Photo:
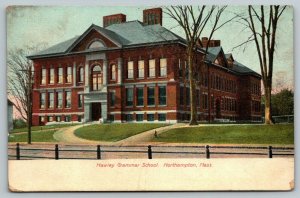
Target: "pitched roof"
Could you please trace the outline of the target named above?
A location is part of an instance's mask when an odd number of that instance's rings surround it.
[[[35,54],[28,56],[28,58],[34,58],[40,56],[53,55],[66,53],[70,51],[80,40],[84,38],[87,33],[91,30],[94,29],[101,33],[108,38],[113,41],[119,46],[122,47],[153,43],[160,42],[180,41],[185,42],[184,39],[158,24],[154,25],[143,25],[143,23],[137,20],[133,21],[129,21],[124,23],[117,24],[113,24],[105,28],[92,24],[81,36],[77,36],[73,38],[63,42],[57,44],[45,50],[39,52]]]
[[[221,51],[222,49],[222,47],[220,46],[216,47],[208,47],[207,51],[208,53],[206,57],[207,60],[213,62],[214,62],[217,57]],[[205,51],[205,48],[201,48],[204,49]]]
[[[260,76],[260,74],[258,74],[258,73],[254,71],[242,64],[236,61],[233,62],[233,67],[231,68],[234,72],[235,71],[239,73],[246,74],[254,74]]]

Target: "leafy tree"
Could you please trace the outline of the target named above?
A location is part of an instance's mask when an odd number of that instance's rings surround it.
[[[283,90],[276,94],[273,94],[272,97],[272,114],[275,115],[293,115],[294,113],[294,94],[292,91],[292,90],[287,89],[283,89]]]

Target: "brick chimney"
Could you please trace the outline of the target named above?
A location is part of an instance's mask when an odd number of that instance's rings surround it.
[[[162,8],[153,8],[151,9],[147,9],[143,10],[143,22],[145,25],[149,25],[160,24],[162,27]]]
[[[105,16],[103,18],[103,26],[104,28],[108,26],[113,24],[117,24],[126,22],[126,15],[119,13],[121,14],[117,14]]]
[[[219,40],[210,40],[209,45],[209,47],[217,47],[221,45],[221,41]],[[202,37],[201,41],[204,49],[205,47],[206,49],[206,47],[208,44],[208,37]]]

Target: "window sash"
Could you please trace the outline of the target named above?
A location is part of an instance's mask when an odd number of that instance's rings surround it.
[[[63,101],[63,93],[61,92],[57,92],[57,108],[62,108],[63,104],[62,105]]]
[[[166,86],[162,86],[160,87],[159,88],[159,105],[166,105]]]
[[[155,98],[154,93],[155,95],[155,91],[154,87],[148,87],[148,93],[147,104],[150,105],[155,105]]]
[[[58,81],[56,82],[60,83],[63,83],[63,69],[64,68],[60,67],[58,69]]]
[[[167,59],[165,58],[161,59],[160,60],[160,76],[166,76],[167,74]]]
[[[138,61],[138,78],[144,78],[144,62],[145,61],[142,60]]]
[[[115,92],[110,92],[110,106],[115,106]]]
[[[72,81],[72,67],[67,67],[67,76],[66,81],[67,83],[71,83]]]
[[[150,61],[149,59],[149,77],[155,77],[155,59],[151,59]]]
[[[133,88],[127,88],[126,91],[126,106],[133,106]]]
[[[136,121],[141,122],[139,121],[143,121],[144,117],[144,115],[142,114],[136,114]]]
[[[50,76],[49,80],[49,84],[54,84],[54,68],[50,68],[50,74],[49,78]]]
[[[40,108],[44,109],[45,107],[45,98],[46,94],[44,93],[40,93]]]
[[[46,69],[42,69],[41,82],[42,85],[45,85],[46,83]]]
[[[83,96],[84,95],[80,94],[78,96],[78,108],[82,108],[83,106]]]
[[[133,61],[129,61],[127,67],[127,77],[128,79],[132,79],[134,77],[133,70]]]
[[[144,89],[142,88],[137,88],[137,106],[143,106],[144,104],[144,94],[143,96],[144,92]]]
[[[71,106],[71,92],[69,91],[64,92],[66,93],[66,94],[65,102],[66,100],[65,105],[66,108],[70,108]]]
[[[79,82],[83,82],[84,80],[84,69],[82,66],[79,70]]]
[[[116,67],[117,66],[113,65],[111,67],[111,80],[116,80]]]
[[[48,108],[54,108],[54,93],[53,92],[49,92],[48,95],[49,96],[48,100],[49,104],[48,102]]]

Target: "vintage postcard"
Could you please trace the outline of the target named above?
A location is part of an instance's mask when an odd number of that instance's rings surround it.
[[[7,6],[7,76],[8,134],[8,188],[14,192],[61,191],[245,191],[293,190],[294,186],[294,110],[293,7],[286,5],[225,6],[217,5],[176,5],[148,7],[117,7],[19,6]]]

